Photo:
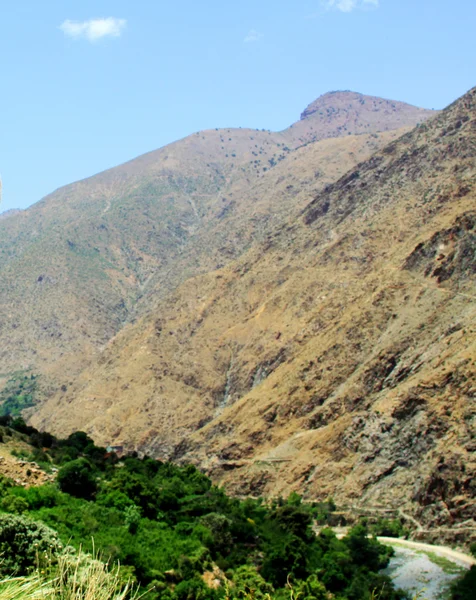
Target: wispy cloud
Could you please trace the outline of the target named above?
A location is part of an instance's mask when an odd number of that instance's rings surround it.
[[[248,32],[248,33],[244,39],[244,43],[250,43],[260,41],[264,36],[265,35],[253,29]]]
[[[347,13],[351,12],[356,9],[378,8],[380,0],[323,0],[323,3],[326,8],[331,9],[338,10]]]
[[[118,37],[122,34],[128,22],[124,19],[110,17],[105,18],[92,19],[84,21],[79,21],[65,20],[59,27],[65,35],[74,39],[86,39],[92,43],[106,37]]]

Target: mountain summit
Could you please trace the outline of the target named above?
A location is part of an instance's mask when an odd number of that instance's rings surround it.
[[[314,101],[302,112],[300,121],[296,123],[290,128],[294,138],[302,143],[328,138],[392,130],[411,125],[416,125],[428,119],[431,114],[438,111],[431,111],[413,106],[402,102],[393,101],[349,91],[336,91],[324,94]]]

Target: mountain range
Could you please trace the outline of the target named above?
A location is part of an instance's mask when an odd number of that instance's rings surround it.
[[[29,419],[36,426],[64,434],[81,428],[103,445],[114,444],[163,458],[196,463],[237,495],[277,495],[297,491],[309,499],[338,498],[342,503],[403,508],[424,528],[430,525],[461,530],[475,527],[474,397],[475,331],[475,206],[476,89],[472,91],[440,113],[349,92],[328,93],[307,107],[298,122],[280,133],[242,129],[223,129],[201,132],[89,179],[58,190],[29,209],[0,221],[0,356],[5,380],[14,372],[29,370],[38,375],[39,404],[29,411]]]

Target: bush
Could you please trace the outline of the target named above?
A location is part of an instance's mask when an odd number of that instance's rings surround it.
[[[474,596],[476,588],[476,566],[472,566],[470,570],[453,585],[452,590],[451,600],[474,600]]]
[[[62,547],[55,531],[44,525],[21,516],[2,514],[0,518],[0,553],[2,557],[0,564],[0,574],[5,575],[25,575],[32,571],[38,561],[45,555],[55,555]]]
[[[371,526],[370,529],[372,534],[377,536],[394,537],[396,538],[401,537],[408,537],[409,531],[404,527],[399,519],[385,519],[379,518],[376,524]]]
[[[249,597],[258,600],[263,600],[269,595],[274,594],[274,589],[272,585],[267,582],[258,572],[255,566],[248,565],[243,565],[234,571],[232,578],[233,587],[230,590],[230,596],[234,599],[241,599]]]
[[[27,504],[29,510],[37,510],[44,507],[50,508],[56,506],[60,499],[61,494],[56,487],[51,484],[41,486],[25,488],[21,487],[16,487],[11,490],[10,494],[14,495],[24,500]]]
[[[180,582],[175,588],[172,598],[175,600],[216,600],[218,596],[215,590],[209,589],[200,577],[196,577],[192,579]]]
[[[85,458],[80,458],[64,465],[59,471],[57,477],[57,481],[59,486],[62,491],[78,498],[91,499],[97,491],[97,486],[92,465]]]
[[[1,510],[9,513],[13,513],[20,514],[28,510],[29,506],[26,500],[20,497],[14,495],[8,494],[1,500],[0,505]]]

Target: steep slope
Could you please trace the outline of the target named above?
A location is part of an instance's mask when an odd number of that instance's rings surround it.
[[[44,375],[40,388],[64,386],[127,322],[155,303],[156,299],[189,277],[218,267],[237,257],[263,230],[268,219],[276,221],[290,209],[296,194],[287,182],[279,207],[271,195],[260,194],[259,211],[254,209],[255,187],[272,171],[281,169],[286,178],[293,169],[281,168],[285,164],[306,164],[305,155],[292,151],[297,146],[285,134],[243,129],[223,129],[197,133],[182,140],[91,178],[60,189],[29,209],[0,221],[0,358],[4,374],[27,368]],[[366,156],[382,140],[346,140],[349,153],[340,144],[316,151],[322,158],[318,181],[313,191]],[[340,166],[332,163],[344,157]],[[378,132],[380,126],[369,128]]]
[[[83,372],[71,389],[51,399],[32,420],[34,424],[60,431],[83,428],[101,443],[116,441],[149,453],[197,462],[238,494],[277,494],[298,490],[312,500],[332,495],[343,501],[405,507],[425,524],[475,527],[475,367],[476,129],[476,88],[437,117],[395,141],[317,195],[297,219],[275,231],[233,263],[213,273],[188,280],[160,304],[154,312],[128,327],[109,344],[97,363]]]
[[[0,329],[3,369],[24,368],[33,364],[39,370],[68,353],[89,355],[108,340],[124,323],[131,305],[152,272],[168,264],[200,227],[210,204],[238,169],[231,154],[240,154],[240,161],[247,162],[256,142],[267,157],[271,135],[265,132],[235,131],[235,142],[229,140],[231,131],[212,131],[193,136],[95,177],[61,189],[26,211],[0,222],[0,300],[1,314],[6,316]],[[220,146],[226,144],[233,149],[228,156]]]
[[[154,307],[167,291],[174,289],[188,277],[218,269],[237,257],[252,244],[265,238],[268,231],[298,213],[318,191],[337,179],[350,168],[368,157],[391,140],[400,137],[408,128],[377,134],[332,138],[303,146],[292,152],[286,160],[281,160],[271,168],[267,168],[257,179],[249,178],[238,179],[226,189],[211,211],[207,226],[196,232],[192,243],[182,248],[180,254],[174,258],[173,268],[156,270],[151,276],[143,293],[133,308],[133,314],[138,315]]]

